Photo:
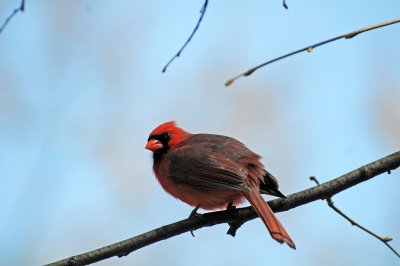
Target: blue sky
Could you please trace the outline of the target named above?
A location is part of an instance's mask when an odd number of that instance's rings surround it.
[[[27,1],[25,12],[16,16],[0,36],[0,230],[0,261],[5,265],[44,264],[103,246],[187,217],[192,209],[166,194],[153,176],[151,154],[144,148],[149,132],[160,123],[173,119],[189,132],[219,133],[237,138],[261,155],[268,170],[278,177],[282,192],[289,194],[314,186],[307,177],[314,175],[323,182],[399,150],[400,101],[400,25],[394,25],[368,32],[349,40],[341,40],[316,49],[311,54],[303,53],[268,66],[226,88],[225,81],[255,65],[314,43],[364,27],[398,18],[399,1],[358,1],[325,3],[320,1],[288,1],[289,10],[283,9],[280,1],[211,1],[199,30],[182,54],[163,75],[162,67],[180,48],[196,24],[203,1],[90,1]],[[326,202],[318,201],[277,215],[299,248],[295,251],[272,240],[259,219],[246,223],[234,238],[226,235],[227,225],[221,225],[196,231],[196,237],[186,234],[146,247],[123,258],[112,258],[97,265],[201,265],[260,265],[393,265],[399,261],[383,244],[353,227],[326,206]],[[392,245],[400,251],[400,212],[397,206],[400,175],[397,169],[390,175],[385,174],[343,192],[333,198],[338,207],[353,218],[380,235],[394,237]],[[0,22],[18,5],[18,1],[7,0],[0,3]]]

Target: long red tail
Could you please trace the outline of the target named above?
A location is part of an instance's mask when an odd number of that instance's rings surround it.
[[[257,189],[253,189],[250,193],[244,193],[246,198],[251,204],[262,220],[266,226],[268,230],[271,235],[271,237],[280,243],[286,243],[290,247],[294,249],[296,248],[294,243],[280,222],[271,209],[261,196]]]

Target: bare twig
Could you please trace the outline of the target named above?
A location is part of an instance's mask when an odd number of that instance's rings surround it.
[[[25,8],[25,0],[21,0],[19,7],[15,8],[13,12],[9,15],[3,23],[1,27],[0,28],[0,35],[4,29],[14,16],[19,12],[23,12]]]
[[[359,228],[369,234],[373,236],[382,242],[390,249],[400,258],[400,254],[388,243],[389,241],[394,240],[390,237],[381,237],[368,229],[362,226],[358,223],[356,222],[345,214],[339,209],[335,206],[333,201],[331,197],[327,197],[326,200],[329,207],[331,208],[348,221],[354,226],[358,227]],[[310,179],[311,180],[317,183],[318,187],[320,184],[315,176],[311,176]],[[387,171],[390,172],[390,171],[391,170]]]
[[[198,29],[206,11],[208,3],[208,0],[205,0],[205,1],[200,11],[201,14],[199,19],[193,31],[187,40],[177,53],[174,55],[164,67],[162,70],[162,73],[165,73],[168,67],[176,58],[180,56],[181,53],[191,40]]]
[[[283,0],[283,7],[286,9],[288,9],[288,4],[287,6],[286,0]]]
[[[336,41],[340,39],[350,39],[364,32],[379,28],[400,22],[400,19],[394,20],[378,24],[351,32],[317,43],[298,50],[281,56],[261,64],[255,67],[251,68],[244,72],[226,81],[225,86],[230,86],[233,82],[242,77],[245,77],[250,75],[257,70],[267,65],[285,58],[302,52],[307,51],[310,53],[317,47],[332,42]]]
[[[67,258],[48,265],[84,265],[96,262],[115,256],[125,256],[134,251],[146,246],[192,230],[196,230],[208,226],[212,226],[224,223],[241,223],[258,217],[251,206],[246,208],[232,209],[202,214],[164,226],[120,242],[85,253]],[[400,166],[400,151],[361,167],[337,178],[317,186],[293,194],[284,198],[276,199],[268,202],[271,208],[275,212],[279,212],[286,211],[319,199],[325,199],[362,182],[366,181],[378,175],[394,169]]]

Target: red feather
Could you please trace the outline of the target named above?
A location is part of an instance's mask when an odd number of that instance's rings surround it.
[[[191,134],[176,126],[176,123],[171,121],[163,124],[154,129],[150,134],[146,148],[152,151],[154,160],[153,169],[156,176],[161,185],[169,194],[194,207],[200,207],[207,210],[223,209],[230,205],[234,206],[241,203],[247,199],[261,218],[273,238],[279,242],[288,244],[291,248],[295,248],[294,243],[268,205],[261,196],[259,191],[276,196],[284,196],[278,189],[277,179],[265,170],[263,165],[260,161],[260,156],[250,150],[242,143],[235,139],[225,136],[209,134]]]

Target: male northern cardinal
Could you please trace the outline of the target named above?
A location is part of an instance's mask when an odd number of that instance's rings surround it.
[[[264,223],[274,239],[281,243],[285,243],[295,250],[295,244],[268,205],[263,199],[259,192],[280,197],[285,197],[278,189],[278,183],[275,177],[265,170],[263,164],[259,161],[261,157],[247,148],[244,144],[235,139],[226,136],[210,134],[191,134],[176,126],[176,122],[170,121],[159,126],[151,132],[145,148],[152,151],[154,160],[153,169],[156,176],[161,185],[168,193],[195,208],[194,213],[199,207],[208,210],[222,209],[242,203],[245,198],[249,201]]]

